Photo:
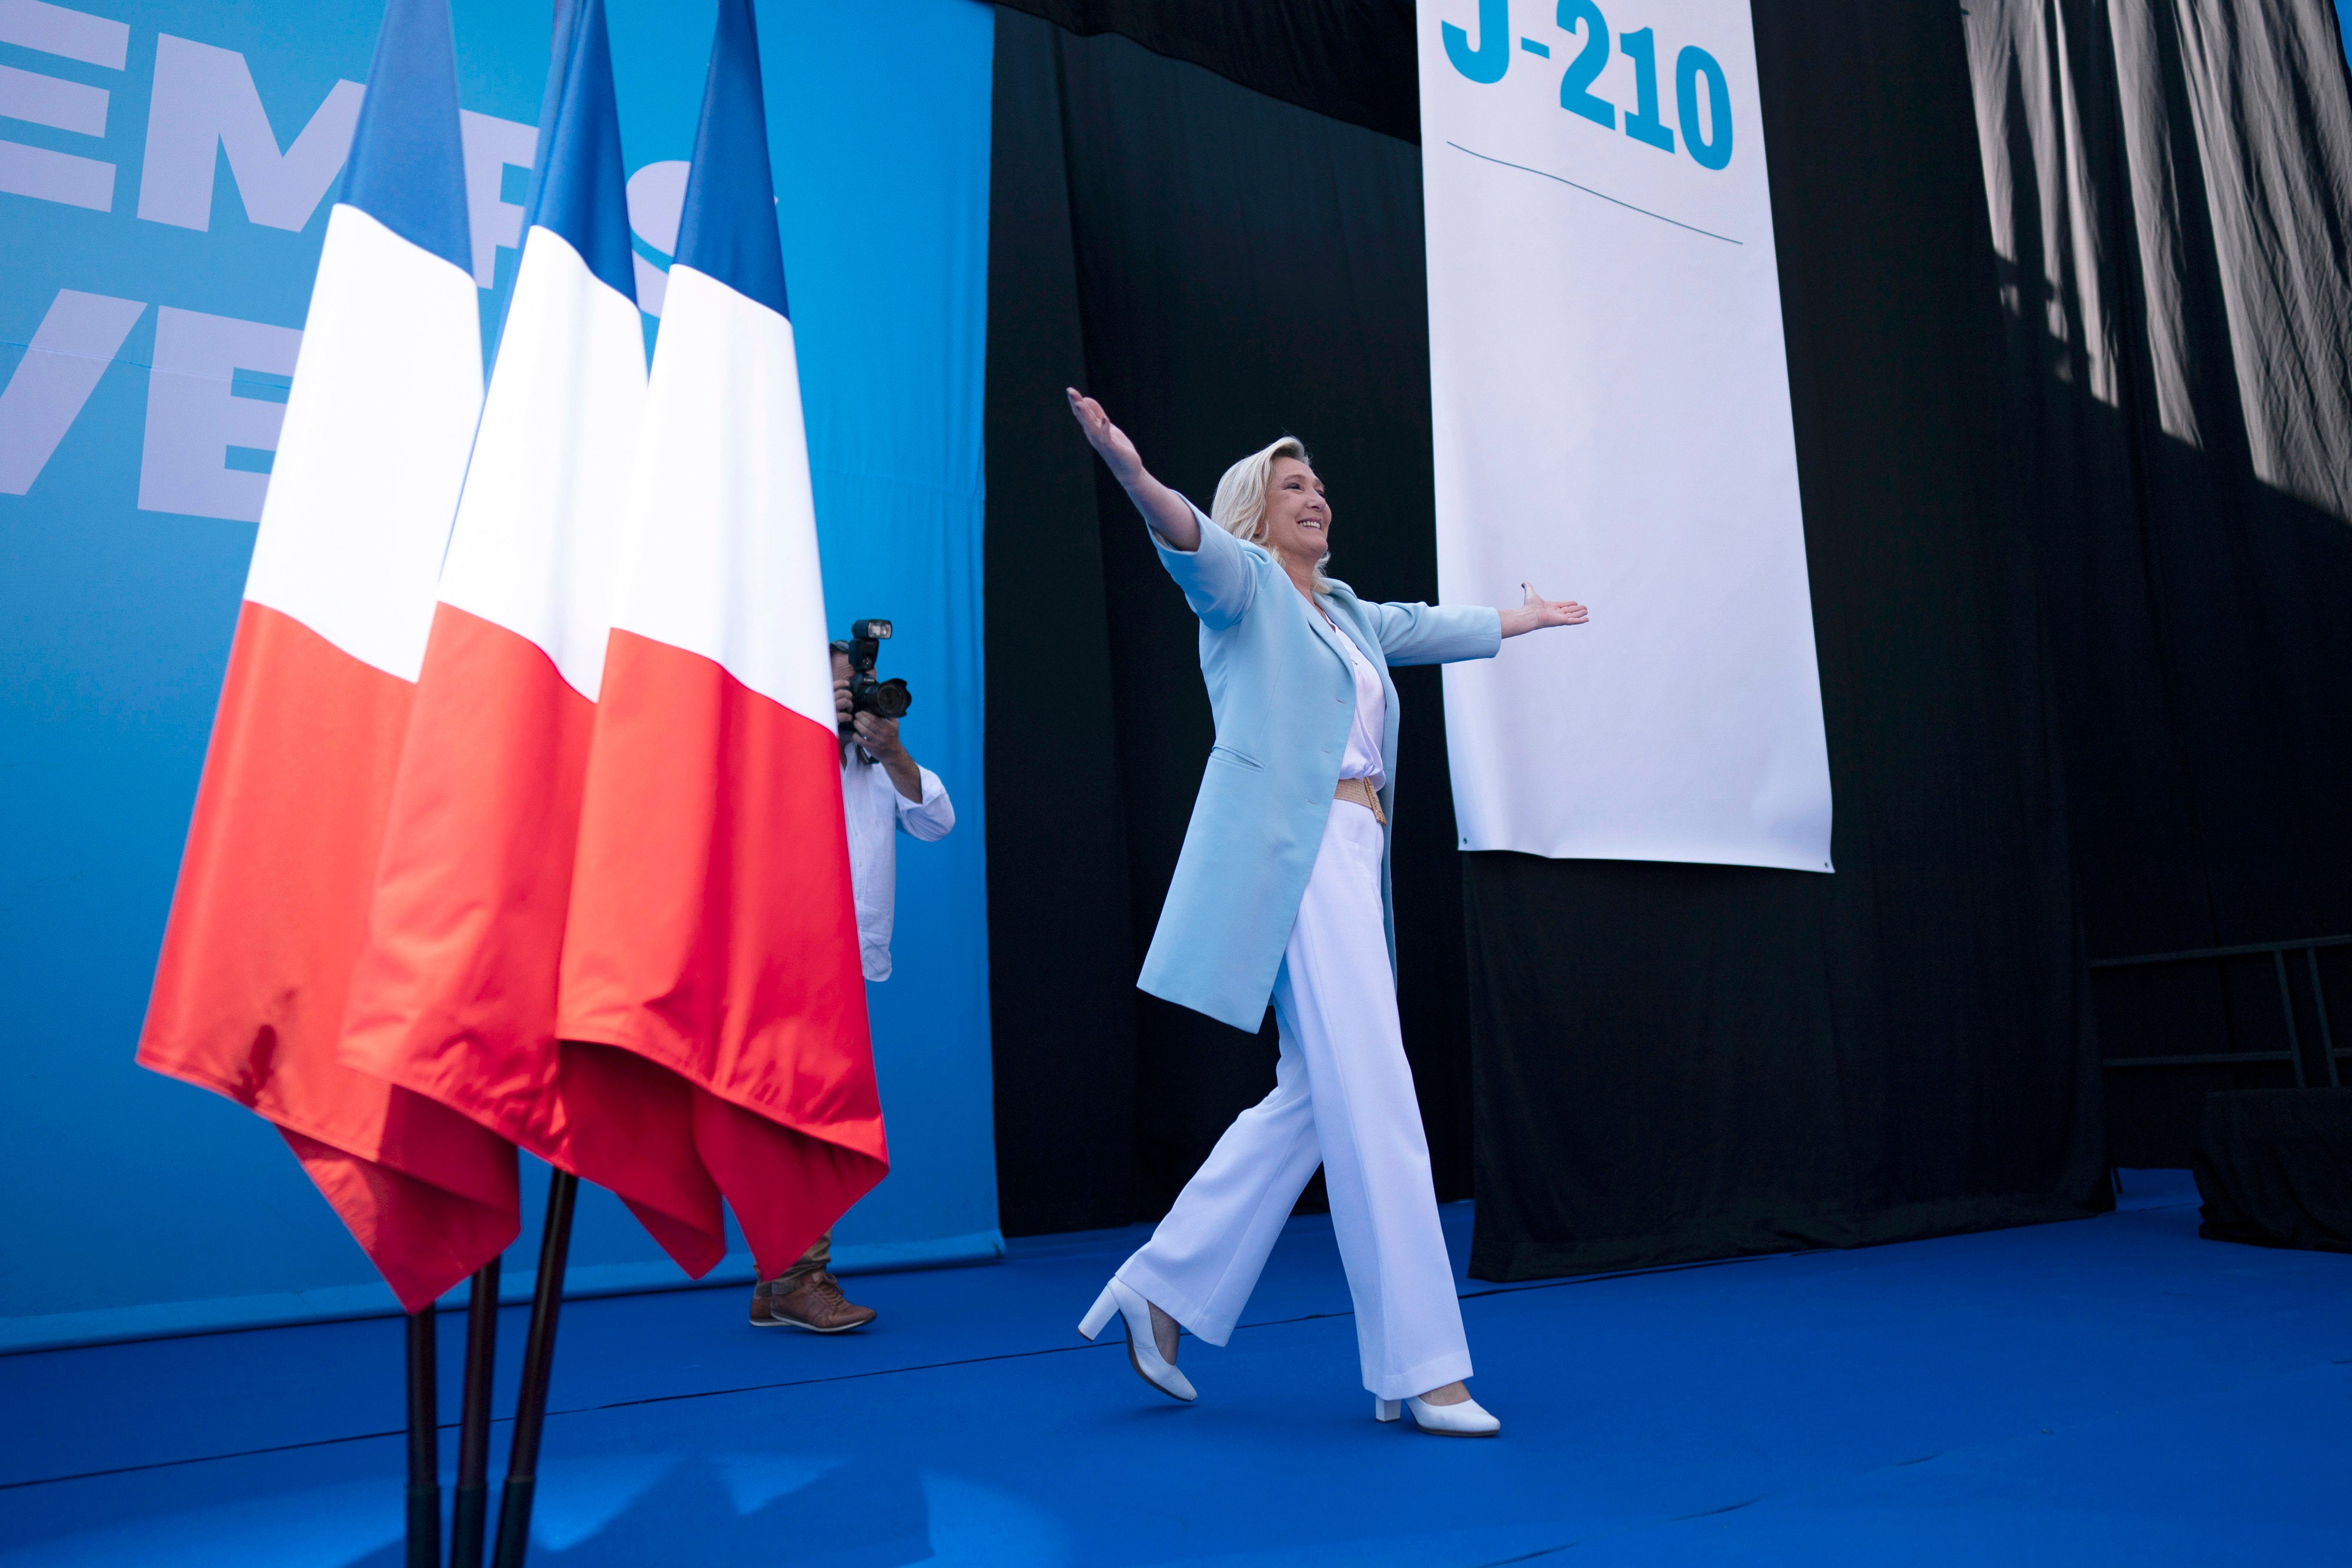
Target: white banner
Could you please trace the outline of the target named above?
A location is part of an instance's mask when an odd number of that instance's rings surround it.
[[[1462,847],[1567,857],[1711,862],[1830,871],[1831,803],[1751,24],[1745,0],[1419,0],[1420,73],[1433,375],[1436,528],[1442,596],[1448,601],[1517,604],[1520,581],[1590,606],[1591,624],[1515,641],[1499,659],[1445,669],[1450,752]]]

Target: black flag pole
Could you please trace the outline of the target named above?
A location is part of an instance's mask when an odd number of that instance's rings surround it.
[[[558,1168],[551,1173],[542,1243],[527,1339],[509,1469],[501,1501],[493,1568],[522,1568],[527,1553],[538,1458],[578,1182],[577,1176]]]
[[[482,1568],[487,1515],[487,1480],[501,1260],[494,1257],[472,1276],[468,1310],[463,1405],[456,1488],[452,1511],[449,1568]]]
[[[408,1471],[406,1522],[406,1568],[440,1568],[440,1494],[437,1462],[437,1411],[436,1311],[429,1301],[422,1310],[406,1315]]]

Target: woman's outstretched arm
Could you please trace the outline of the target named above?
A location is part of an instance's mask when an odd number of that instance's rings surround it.
[[[1500,612],[1502,638],[1508,638],[1546,627],[1583,624],[1588,621],[1588,612],[1585,607],[1574,601],[1554,601],[1544,599],[1530,584],[1522,583],[1526,598],[1520,608]]]
[[[1548,601],[1525,584],[1528,598],[1518,609],[1504,610],[1475,606],[1405,603],[1365,604],[1388,663],[1392,665],[1439,664],[1488,658],[1497,654],[1501,640],[1549,626],[1583,624],[1587,619],[1586,608],[1572,601]]]
[[[1129,496],[1152,531],[1174,549],[1190,553],[1197,549],[1201,538],[1198,521],[1189,503],[1146,471],[1132,441],[1110,421],[1098,402],[1071,388],[1066,390],[1072,412],[1091,444]]]

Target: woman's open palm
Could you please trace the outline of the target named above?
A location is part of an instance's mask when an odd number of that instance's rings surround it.
[[[1529,629],[1585,623],[1590,616],[1585,606],[1571,601],[1548,601],[1531,584],[1522,583],[1525,595],[1521,612],[1529,618]]]

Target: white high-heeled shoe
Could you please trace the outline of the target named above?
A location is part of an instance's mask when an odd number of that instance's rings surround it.
[[[1376,1398],[1375,1417],[1379,1422],[1394,1422],[1400,1419],[1403,1406],[1409,1406],[1418,1427],[1424,1432],[1449,1437],[1482,1437],[1498,1435],[1502,1423],[1471,1398],[1447,1406],[1432,1406],[1418,1396],[1410,1396],[1402,1401]]]
[[[1078,1326],[1082,1337],[1093,1342],[1116,1312],[1125,1326],[1131,1365],[1146,1382],[1179,1401],[1192,1402],[1197,1393],[1183,1373],[1159,1354],[1152,1327],[1150,1302],[1114,1276]]]

